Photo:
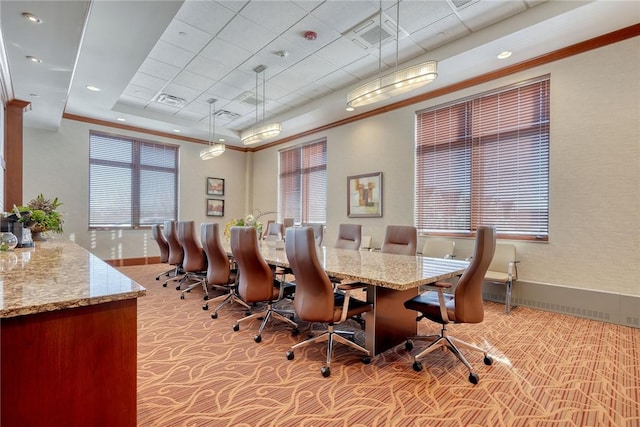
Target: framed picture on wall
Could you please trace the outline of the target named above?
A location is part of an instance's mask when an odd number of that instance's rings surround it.
[[[382,217],[382,172],[371,173],[347,177],[347,211],[348,217]]]
[[[208,177],[206,185],[207,191],[207,195],[222,196],[224,195],[225,183],[224,179],[220,178],[216,178]]]
[[[224,200],[218,199],[207,199],[207,208],[206,206],[207,216],[224,217]]]

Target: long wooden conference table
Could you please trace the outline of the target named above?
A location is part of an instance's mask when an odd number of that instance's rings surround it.
[[[461,275],[468,266],[468,261],[390,254],[377,251],[361,251],[324,247],[316,247],[319,260],[329,275],[347,281],[361,282],[367,284],[367,301],[373,304],[373,311],[365,315],[365,346],[375,355],[383,352],[400,344],[409,336],[415,335],[417,331],[416,317],[417,313],[404,308],[404,302],[418,294],[420,286],[429,284]],[[284,249],[275,249],[274,242],[262,241],[261,251],[267,263],[280,267],[290,267]],[[231,255],[230,247],[226,241],[227,251]]]

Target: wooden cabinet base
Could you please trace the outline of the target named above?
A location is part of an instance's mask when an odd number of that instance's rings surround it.
[[[32,426],[136,426],[137,302],[135,298],[101,304],[2,319],[0,321],[0,423],[3,427]]]

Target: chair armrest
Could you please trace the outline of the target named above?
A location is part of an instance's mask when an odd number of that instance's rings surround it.
[[[521,262],[516,260],[509,263],[508,268],[508,273],[511,279],[513,280],[517,280],[518,276],[517,269],[517,263]]]
[[[453,284],[449,282],[445,282],[441,281],[442,282],[437,282],[432,284],[432,286],[434,286],[438,288],[447,289],[452,287],[453,285]]]
[[[366,284],[357,282],[352,282],[354,283],[343,283],[337,284],[336,288],[340,290],[347,291],[355,290],[360,289],[366,287]]]

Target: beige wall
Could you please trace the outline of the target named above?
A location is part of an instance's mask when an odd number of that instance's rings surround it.
[[[278,147],[247,154],[228,150],[221,158],[205,163],[197,158],[201,146],[141,135],[145,138],[181,144],[180,218],[204,222],[205,176],[226,178],[226,214],[221,223],[256,209],[277,210],[277,153],[280,148],[325,137],[328,144],[328,173],[329,187],[326,243],[334,241],[337,224],[344,222],[360,222],[375,244],[380,244],[386,224],[411,224],[413,220],[414,115],[417,110],[544,74],[550,74],[552,95],[550,237],[549,243],[516,243],[521,261],[519,270],[522,281],[640,296],[640,78],[640,38],[635,38],[476,87],[320,133]],[[123,135],[127,132],[65,120],[56,133],[25,129],[25,198],[41,192],[61,198],[67,217],[64,233],[103,258],[126,258],[157,254],[157,249],[145,231],[91,233],[87,231],[88,134],[90,127]],[[346,176],[377,171],[383,172],[384,198],[384,217],[377,219],[352,219],[346,217]],[[463,253],[470,251],[472,241],[460,240],[457,246]]]

